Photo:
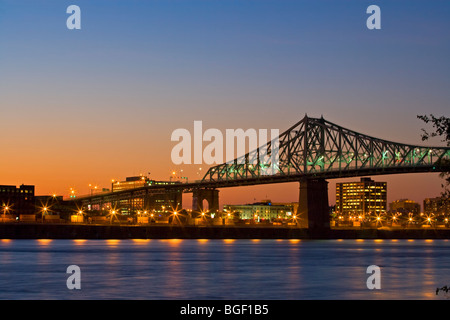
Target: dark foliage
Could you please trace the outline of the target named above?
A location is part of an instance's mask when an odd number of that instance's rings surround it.
[[[428,115],[420,115],[416,116],[427,124],[432,124],[433,131],[429,132],[423,128],[421,137],[423,141],[427,140],[434,137],[440,137],[442,142],[446,142],[447,146],[450,146],[450,118],[442,116],[440,117],[436,117],[432,114]],[[444,190],[441,197],[450,198],[450,160],[446,159],[439,164],[445,168],[449,168],[444,170],[440,175],[445,181],[445,182],[442,186]]]

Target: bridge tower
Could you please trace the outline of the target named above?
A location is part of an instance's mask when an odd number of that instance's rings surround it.
[[[203,208],[203,200],[206,200],[208,203],[208,208],[210,212],[215,212],[219,210],[219,191],[215,189],[194,189],[193,192],[193,200],[192,207],[193,211],[203,211],[207,208]]]
[[[328,182],[324,179],[311,179],[303,178],[300,179],[299,194],[299,205],[296,213],[299,221],[300,227],[307,228],[313,230],[326,230],[330,228],[330,218],[328,196]]]

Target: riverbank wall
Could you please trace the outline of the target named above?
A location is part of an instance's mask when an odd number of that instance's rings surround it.
[[[291,227],[230,226],[198,226],[152,225],[141,226],[135,225],[107,225],[73,224],[3,223],[0,227],[0,239],[450,239],[450,228],[442,228],[392,229],[387,228],[373,229],[351,228],[333,228],[325,230],[313,230]]]

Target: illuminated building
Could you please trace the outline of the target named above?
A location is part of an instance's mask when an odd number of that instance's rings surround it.
[[[369,178],[361,178],[359,182],[337,183],[336,186],[336,212],[340,214],[347,214],[361,216],[371,213],[376,214],[381,214],[386,213],[387,205],[387,182],[376,182]]]
[[[450,214],[450,198],[436,197],[434,198],[428,198],[424,199],[423,205],[424,207],[424,213],[427,214]]]
[[[176,189],[168,190],[163,188],[159,189],[156,188],[151,190],[145,197],[139,197],[127,200],[121,200],[119,205],[121,208],[121,214],[130,214],[134,211],[141,210],[146,211],[163,212],[181,209],[182,205],[182,192]],[[127,177],[125,181],[112,181],[112,191],[116,192],[139,188],[150,186],[161,186],[181,184],[179,181],[161,181],[151,180],[144,176],[136,176],[132,177]]]
[[[410,214],[416,215],[420,214],[420,204],[419,204],[412,200],[406,199],[399,199],[401,200],[396,200],[392,202],[389,204],[389,208],[391,213],[398,213],[407,214],[412,213]]]
[[[279,203],[275,204],[269,200],[265,200],[257,203],[241,205],[224,205],[224,211],[238,215],[240,219],[244,220],[248,220],[252,219],[259,220],[287,219],[292,218],[295,212],[293,203],[289,204],[283,204]],[[299,205],[296,202],[295,205]]]
[[[2,211],[0,213],[7,213],[15,215],[15,216],[33,214],[35,213],[35,194],[34,196],[35,187],[32,185],[22,185],[18,189],[16,186],[4,185],[0,185],[0,202]]]
[[[144,176],[135,176],[133,177],[127,177],[125,181],[117,181],[113,180],[112,182],[112,186],[111,191],[115,192],[132,189],[149,186],[154,186],[158,185],[162,186],[166,185],[181,184],[181,182],[179,181],[161,181],[151,180]]]
[[[58,215],[62,218],[70,220],[70,216],[77,210],[76,204],[70,201],[64,201],[63,196],[59,196],[55,194],[56,195],[43,195],[35,196],[35,205],[37,214],[42,214],[43,208],[46,207],[47,209],[46,214],[51,215]]]

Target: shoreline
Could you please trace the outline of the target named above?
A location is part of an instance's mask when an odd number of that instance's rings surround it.
[[[450,239],[450,228],[423,228],[409,229],[381,228],[377,229],[343,228],[335,228],[320,230],[311,230],[302,228],[288,227],[233,226],[187,226],[165,225],[121,225],[79,224],[21,223],[5,223],[0,225],[0,239],[319,239],[437,239]]]

